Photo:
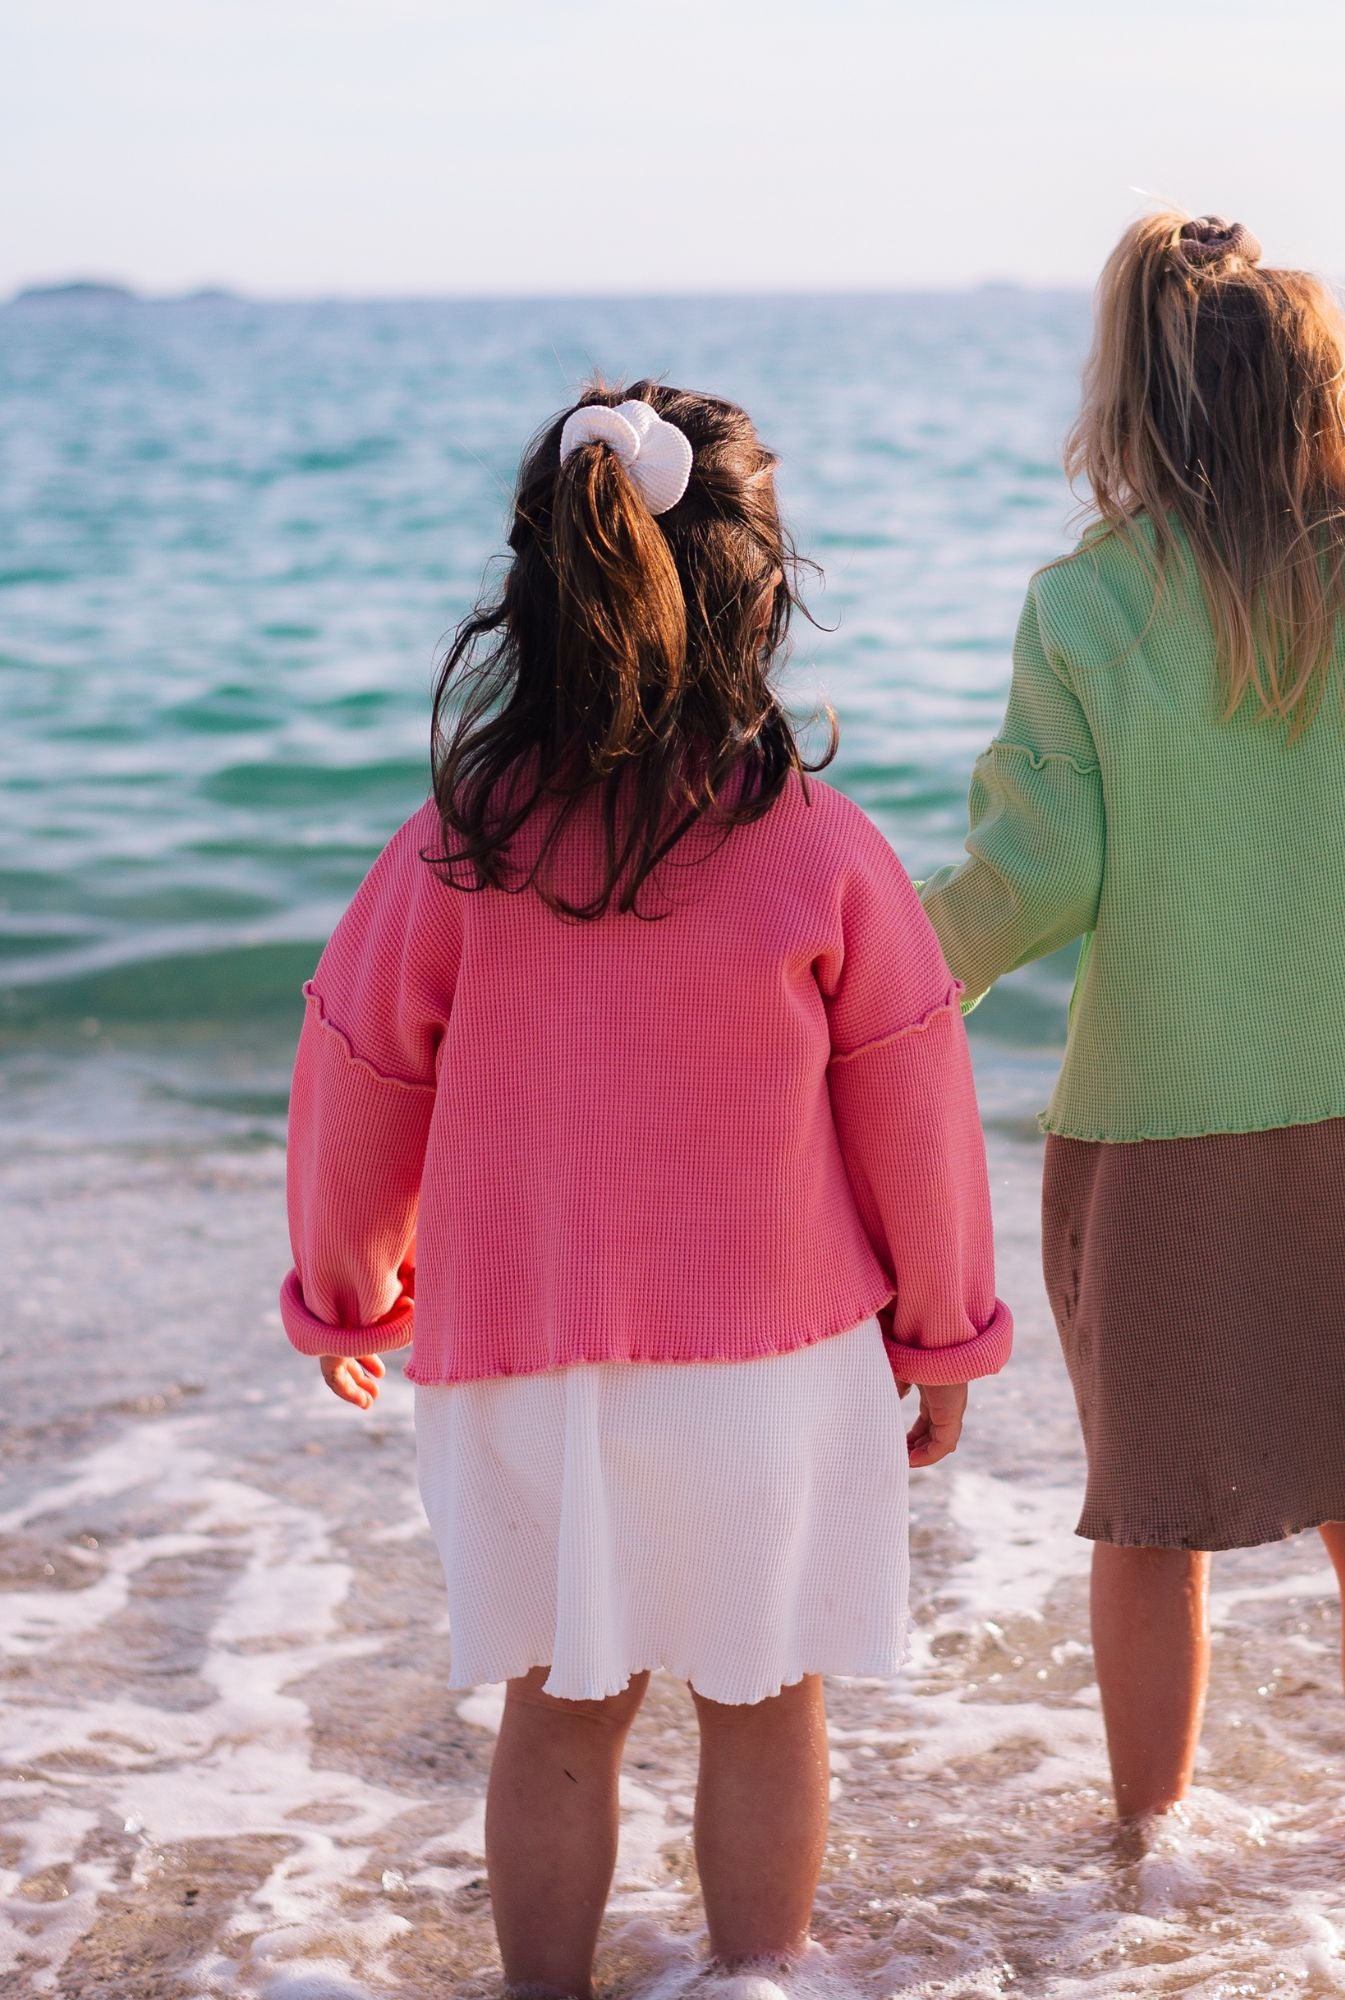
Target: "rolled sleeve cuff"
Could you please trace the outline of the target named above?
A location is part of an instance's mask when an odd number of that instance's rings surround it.
[[[969,1341],[948,1345],[923,1347],[902,1343],[885,1334],[886,1350],[894,1375],[899,1381],[932,1386],[962,1383],[997,1373],[1006,1365],[1012,1349],[1013,1323],[1011,1312],[1001,1301],[996,1301],[995,1311],[987,1325]]]
[[[392,1311],[374,1324],[354,1327],[334,1325],[317,1318],[305,1304],[297,1270],[291,1270],[281,1287],[280,1302],[282,1319],[289,1342],[299,1353],[312,1357],[327,1355],[358,1358],[366,1354],[392,1352],[410,1345],[413,1337],[414,1300],[410,1292],[404,1293]]]

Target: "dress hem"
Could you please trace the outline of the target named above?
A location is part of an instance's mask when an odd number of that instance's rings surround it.
[[[1345,1508],[1339,1513],[1316,1513],[1297,1525],[1281,1528],[1253,1539],[1237,1538],[1204,1538],[1198,1542],[1171,1538],[1111,1533],[1099,1526],[1085,1525],[1088,1515],[1082,1516],[1074,1532],[1077,1537],[1095,1544],[1124,1548],[1170,1550],[1176,1552],[1219,1554],[1239,1550],[1276,1545],[1336,1521],[1345,1521]]]
[[[724,1706],[750,1706],[771,1698],[814,1674],[830,1679],[893,1679],[909,1664],[912,1648],[912,1621],[907,1619],[895,1650],[896,1664],[806,1665],[792,1670],[778,1681],[773,1680],[759,1692],[716,1692],[683,1665],[671,1665],[662,1661],[632,1665],[618,1685],[604,1685],[601,1690],[570,1694],[544,1687],[542,1691],[559,1700],[586,1701],[610,1699],[624,1692],[631,1679],[642,1673],[662,1672],[687,1684],[703,1698]],[[465,1694],[478,1687],[503,1684],[549,1664],[546,1660],[536,1660],[496,1675],[481,1674],[460,1680],[451,1674],[446,1687],[450,1693]]]

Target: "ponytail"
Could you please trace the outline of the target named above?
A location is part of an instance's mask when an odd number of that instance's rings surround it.
[[[1066,445],[1066,469],[1090,493],[1089,509],[1109,531],[1135,540],[1136,520],[1145,519],[1151,531],[1155,610],[1177,546],[1173,522],[1180,524],[1210,611],[1225,716],[1247,706],[1298,733],[1313,719],[1339,666],[1345,606],[1345,321],[1326,287],[1305,272],[1260,267],[1260,245],[1245,225],[1166,210],[1131,225],[1108,260],[1098,287],[1094,343],[1086,371],[1083,406]]]
[[[587,746],[590,777],[602,778],[655,742],[676,710],[686,671],[687,621],[683,590],[667,540],[612,449],[596,441],[568,454],[556,475],[551,536],[557,599],[555,686],[560,734],[578,731]]]

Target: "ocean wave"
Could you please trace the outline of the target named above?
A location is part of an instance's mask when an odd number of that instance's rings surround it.
[[[98,1024],[183,1023],[215,1022],[224,1028],[264,1020],[293,1020],[296,1034],[302,1014],[302,984],[311,975],[324,939],[307,942],[275,941],[142,956],[64,976],[40,976],[0,985],[0,1027],[10,1035],[40,1033],[90,1020]]]
[[[997,722],[1025,579],[1065,545],[1070,498],[1053,460],[1088,322],[1083,300],[1008,298],[725,300],[309,307],[168,305],[112,314],[59,303],[7,315],[0,369],[0,433],[15,440],[0,487],[7,746],[14,776],[0,803],[0,895],[10,897],[0,1018],[10,1041],[74,1019],[171,1022],[175,1007],[231,1031],[288,1009],[301,966],[385,839],[424,798],[431,666],[499,548],[519,447],[601,353],[608,370],[669,375],[740,398],[780,454],[782,492],[801,546],[824,560],[842,616],[795,627],[796,665],[781,690],[802,713],[824,698],[840,712],[842,752],[829,775],[873,811],[915,873],[957,853],[969,769]],[[1064,1019],[1056,973],[1030,967],[993,1012],[1005,1049],[1058,1037]],[[37,912],[59,914],[70,949],[54,946]]]

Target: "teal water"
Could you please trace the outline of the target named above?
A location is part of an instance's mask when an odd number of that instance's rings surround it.
[[[612,377],[659,374],[740,399],[783,458],[782,497],[801,544],[826,573],[784,684],[800,711],[830,700],[843,723],[836,780],[879,818],[915,871],[957,851],[969,766],[1000,718],[1014,621],[1030,570],[1065,547],[1070,501],[1057,463],[1087,325],[1084,299],[994,292],[903,298],[419,304],[25,304],[0,312],[0,650],[8,779],[0,795],[0,1033],[11,1056],[71,1035],[102,1048],[203,1044],[211,1067],[288,1035],[315,953],[379,845],[427,792],[427,702],[434,660],[501,544],[508,493],[522,443],[595,367]],[[997,996],[977,1028],[987,1053],[1049,1048],[1060,1038],[1063,972],[1051,965]]]

